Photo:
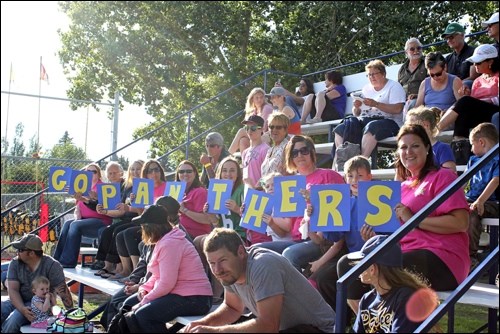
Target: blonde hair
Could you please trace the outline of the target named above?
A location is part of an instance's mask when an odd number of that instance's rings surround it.
[[[437,136],[439,132],[437,125],[440,119],[441,115],[441,109],[436,107],[432,107],[430,108],[423,105],[416,108],[410,109],[406,115],[407,121],[411,117],[413,117],[420,122],[428,121],[429,127],[431,133],[433,137]],[[406,122],[407,124],[410,122]]]
[[[246,117],[247,115],[253,114],[256,109],[257,109],[253,100],[253,99],[255,95],[260,93],[261,94],[265,97],[265,92],[262,88],[258,87],[256,87],[252,89],[247,97],[245,108]],[[264,101],[264,106],[266,103],[264,99]]]
[[[371,69],[376,69],[380,71],[385,77],[386,73],[386,70],[385,65],[381,60],[377,59],[369,62],[365,67],[365,71],[368,72],[370,68]]]
[[[50,287],[50,282],[48,278],[44,276],[38,276],[34,278],[32,282],[32,288],[33,290],[37,288],[40,284],[44,284]]]
[[[484,138],[489,140],[496,144],[497,143],[499,142],[499,135],[497,130],[494,124],[487,122],[485,122],[478,125],[470,131],[470,138],[475,139]]]
[[[133,162],[129,166],[127,170],[127,177],[124,184],[124,189],[126,189],[133,186],[133,178],[131,170],[134,164],[139,164],[140,166],[140,168],[141,172],[144,165],[144,161],[140,159]]]

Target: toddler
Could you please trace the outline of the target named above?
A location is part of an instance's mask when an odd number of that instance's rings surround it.
[[[48,318],[52,316],[51,309],[56,303],[56,299],[54,294],[50,292],[50,283],[48,279],[44,276],[37,276],[32,283],[32,291],[34,294],[31,301],[31,309],[35,317],[31,324],[32,327],[39,328],[46,328],[48,324],[47,322]]]

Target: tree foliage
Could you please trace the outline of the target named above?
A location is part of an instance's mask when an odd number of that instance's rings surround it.
[[[115,91],[119,91],[124,102],[146,106],[147,112],[156,120],[150,124],[142,124],[140,119],[128,120],[137,123],[135,138],[146,134],[167,121],[178,118],[154,133],[150,151],[153,158],[160,157],[187,140],[187,136],[199,135],[243,109],[246,96],[252,87],[259,86],[269,91],[268,82],[274,82],[279,76],[286,87],[291,88],[297,86],[297,77],[286,73],[307,74],[349,64],[386,54],[401,51],[408,37],[417,37],[425,44],[442,41],[440,35],[448,23],[469,16],[468,27],[473,32],[481,31],[480,23],[498,9],[496,3],[476,1],[463,2],[403,1],[396,2],[348,1],[212,1],[157,1],[153,2],[131,1],[95,1],[89,2],[62,1],[59,6],[71,19],[70,31],[61,33],[62,45],[59,55],[71,84],[68,96],[75,99],[113,100]],[[240,115],[218,129],[230,144],[241,119]],[[195,162],[204,149],[202,137],[191,144],[189,159]],[[185,146],[180,151],[173,153],[164,164],[174,166],[184,156]],[[190,129],[187,128],[187,117],[178,116],[217,96],[217,97],[191,113]],[[343,68],[344,74],[350,74],[363,70],[364,64]],[[262,70],[276,70],[283,74],[260,75],[247,79]],[[401,62],[403,55],[384,60],[387,64]],[[449,53],[446,45],[432,47]],[[323,80],[322,75],[312,75],[314,81]]]

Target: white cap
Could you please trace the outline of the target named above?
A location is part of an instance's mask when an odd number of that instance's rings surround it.
[[[482,26],[485,27],[486,27],[491,24],[498,23],[499,21],[499,13],[497,12],[492,15],[489,20],[482,22]]]
[[[466,61],[474,63],[479,63],[487,59],[490,59],[498,57],[498,52],[496,48],[492,45],[488,44],[483,44],[475,48],[474,52],[472,56],[466,59]]]

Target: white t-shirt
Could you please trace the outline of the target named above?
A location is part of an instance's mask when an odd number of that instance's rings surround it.
[[[389,79],[382,89],[378,91],[370,84],[365,85],[362,90],[363,98],[370,98],[380,103],[392,104],[401,103],[401,113],[395,114],[387,113],[374,107],[363,110],[360,115],[362,117],[368,117],[379,116],[393,120],[401,127],[403,123],[403,106],[406,101],[406,94],[402,86],[397,82]]]

